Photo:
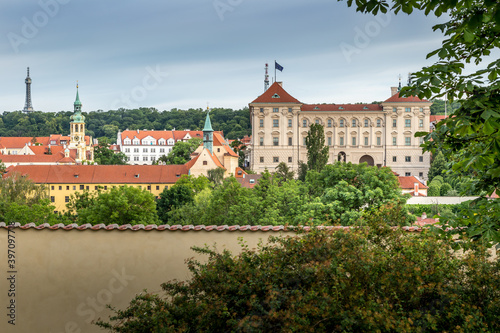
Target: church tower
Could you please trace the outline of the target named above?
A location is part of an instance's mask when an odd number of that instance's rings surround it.
[[[81,162],[86,159],[86,152],[85,127],[85,116],[83,116],[81,112],[82,104],[79,98],[78,87],[77,83],[77,88],[76,99],[74,103],[74,114],[69,118],[71,119],[70,126],[70,139],[69,148],[77,150],[76,162]]]
[[[34,111],[32,106],[31,95],[31,85],[32,81],[29,75],[29,66],[27,69],[27,76],[25,80],[26,86],[26,96],[25,105],[23,111],[24,112],[30,112]]]
[[[203,131],[203,147],[207,149],[213,154],[213,131],[209,115],[209,111],[207,107],[207,114],[205,123]]]

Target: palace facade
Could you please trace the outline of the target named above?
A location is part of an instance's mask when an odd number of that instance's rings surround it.
[[[413,137],[417,132],[430,130],[430,110],[431,102],[414,97],[400,97],[398,88],[391,88],[391,97],[379,104],[304,104],[284,90],[281,82],[276,82],[261,95],[249,104],[252,126],[252,139],[250,161],[250,168],[259,173],[266,169],[273,171],[280,162],[284,162],[293,170],[298,171],[299,161],[307,162],[307,150],[305,141],[310,125],[314,123],[323,125],[325,132],[325,143],[329,148],[329,163],[340,161],[390,167],[395,172],[403,176],[415,176],[426,180],[430,164],[430,153],[422,153],[422,139]]]

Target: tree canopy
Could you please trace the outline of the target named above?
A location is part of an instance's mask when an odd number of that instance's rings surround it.
[[[325,145],[324,127],[320,124],[311,124],[308,133],[306,137],[307,157],[308,160],[307,163],[308,170],[321,171],[323,167],[328,163],[328,157],[329,147]]]
[[[156,162],[157,163],[161,161],[167,164],[185,164],[191,159],[190,156],[200,145],[202,142],[202,140],[198,138],[192,138],[185,142],[183,141],[177,141],[174,145],[171,152],[159,158]]]

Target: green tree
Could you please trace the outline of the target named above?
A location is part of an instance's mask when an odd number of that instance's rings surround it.
[[[449,191],[453,190],[452,189],[451,185],[447,183],[445,183],[439,188],[439,192],[440,196],[447,196]]]
[[[278,166],[274,169],[276,170],[273,174],[273,176],[279,179],[279,185],[280,185],[287,181],[294,179],[294,171],[290,170],[290,169],[286,163],[282,162],[278,164]]]
[[[165,189],[160,195],[160,197],[157,201],[158,215],[160,219],[163,223],[167,223],[170,219],[169,214],[171,211],[182,206],[187,205],[193,203],[194,199],[194,189],[186,184],[176,184],[169,189]]]
[[[185,142],[181,141],[177,141],[174,145],[171,152],[166,156],[165,155],[159,158],[158,162],[159,161],[165,162],[167,164],[183,164],[187,163],[190,159],[190,155],[199,147],[202,142],[202,140],[198,138],[192,138]]]
[[[77,202],[75,198],[70,199],[70,207],[76,211],[76,223],[83,224],[89,223],[93,225],[102,223],[107,224],[116,224],[120,225],[127,224],[156,224],[158,221],[155,199],[152,193],[145,190],[132,186],[121,186],[114,187],[106,191],[98,192],[94,195],[77,195],[83,202]]]
[[[440,196],[440,185],[436,183],[432,183],[434,184],[430,184],[428,190],[427,195],[431,197],[436,196]]]
[[[6,167],[4,163],[3,163],[1,159],[0,160],[0,175],[6,172]]]
[[[485,251],[454,256],[451,246],[452,241],[440,242],[430,233],[410,234],[401,230],[391,231],[385,220],[392,210],[386,210],[372,216],[367,222],[371,227],[351,229],[347,232],[316,230],[297,236],[271,237],[267,244],[261,244],[258,249],[250,249],[243,244],[241,254],[235,255],[224,249],[221,253],[209,247],[195,248],[195,253],[208,256],[206,262],[191,258],[187,262],[192,277],[186,281],[170,281],[162,284],[163,293],[159,295],[146,292],[137,295],[124,310],[113,308],[114,313],[109,322],[100,321],[96,324],[113,332],[352,332],[389,332],[500,331],[498,316],[500,309],[500,264],[495,261],[488,261]]]
[[[461,101],[460,107],[454,111],[453,116],[439,122],[433,132],[417,134],[425,137],[424,150],[434,152],[441,150],[447,160],[451,161],[453,170],[456,174],[473,177],[467,188],[468,194],[481,195],[474,210],[462,216],[458,216],[448,222],[456,226],[466,224],[472,225],[465,230],[467,234],[491,244],[500,242],[500,200],[487,200],[486,195],[491,194],[500,187],[500,96],[500,60],[491,54],[495,55],[500,46],[500,4],[496,1],[449,1],[432,1],[416,0],[411,2],[395,0],[390,8],[387,0],[360,0],[355,2],[347,0],[349,6],[355,5],[358,11],[375,14],[379,12],[385,13],[389,10],[410,14],[414,10],[420,10],[427,14],[432,13],[437,16],[446,15],[447,22],[433,26],[433,30],[442,32],[446,37],[442,42],[441,47],[428,54],[428,58],[437,56],[437,61],[412,74],[412,85],[401,90],[403,95],[413,95],[422,98],[437,98],[446,96],[450,103]],[[464,73],[465,64],[475,64]],[[488,63],[483,63],[483,59],[487,59]]]
[[[122,165],[127,164],[127,157],[124,153],[120,152],[115,152],[110,149],[110,145],[108,139],[102,136],[99,140],[98,145],[94,147],[94,160],[97,164],[102,165]]]
[[[55,207],[50,202],[47,189],[44,185],[38,185],[34,183],[28,178],[16,173],[8,176],[0,180],[0,220],[7,223],[12,222],[17,222],[24,224],[32,222],[36,224],[47,223],[52,224],[58,221],[58,217],[54,212]]]
[[[306,137],[307,156],[308,160],[307,162],[308,170],[314,170],[320,172],[327,163],[328,161],[328,157],[329,147],[325,145],[324,127],[320,124],[311,124],[310,128]]]
[[[218,168],[208,170],[207,172],[207,176],[208,180],[214,184],[216,186],[221,184],[224,178],[224,175],[225,171],[223,168],[219,167],[216,167]]]
[[[305,181],[308,169],[308,167],[306,163],[302,161],[299,161],[298,170],[297,175],[299,180],[304,181]]]
[[[439,150],[435,156],[433,156],[428,174],[428,177],[429,181],[432,181],[434,177],[438,176],[442,176],[445,171],[447,170],[446,165],[446,161],[442,152],[440,151]]]

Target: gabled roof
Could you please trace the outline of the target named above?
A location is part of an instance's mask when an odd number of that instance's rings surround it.
[[[414,184],[417,183],[419,184],[419,189],[427,189],[428,187],[419,181],[416,177],[412,176],[398,176],[398,179],[400,186],[401,189],[414,189]]]
[[[404,97],[400,97],[398,92],[396,94],[384,101],[385,103],[396,102],[430,102],[427,100],[423,100],[415,96]]]
[[[436,123],[448,117],[444,115],[430,115],[430,122],[436,122]]]
[[[73,150],[73,154],[69,154],[71,155],[67,159],[62,151],[48,155],[49,154],[24,155],[0,155],[0,160],[5,163],[21,163],[25,164],[34,163],[54,163],[52,164],[61,163],[76,163],[75,159],[76,155],[75,149]]]
[[[302,104],[300,101],[293,97],[283,89],[283,88],[278,82],[274,82],[266,91],[251,103],[295,103]]]
[[[156,141],[162,138],[166,140],[170,139],[168,138],[173,138],[173,133],[174,132],[165,130],[163,131],[157,131],[153,130],[149,131],[147,130],[143,131],[139,130],[126,130],[122,132],[121,131],[121,136],[122,140],[129,138],[131,141],[135,138],[141,140],[149,136],[153,137]]]
[[[4,177],[16,172],[27,176],[36,183],[67,183],[90,184],[135,184],[168,183],[175,183],[182,174],[188,174],[188,168],[184,165],[20,165],[7,168],[7,173]]]
[[[380,111],[384,108],[379,104],[305,104],[301,106],[301,111],[356,111],[360,112],[371,111]]]
[[[227,154],[238,157],[238,156],[227,143],[220,133],[214,132],[213,137],[213,147],[217,147],[221,146],[225,149]]]

